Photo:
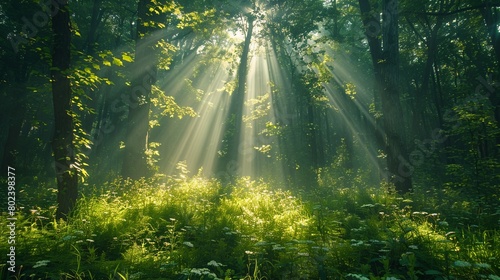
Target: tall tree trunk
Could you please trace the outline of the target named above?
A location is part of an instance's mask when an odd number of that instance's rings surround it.
[[[52,147],[55,161],[58,191],[57,201],[58,203],[57,218],[65,218],[75,205],[78,193],[78,173],[75,163],[75,149],[73,141],[74,137],[73,132],[74,125],[71,110],[71,103],[72,95],[68,71],[70,67],[70,56],[71,30],[68,1],[66,0],[59,0],[60,7],[59,11],[52,17],[53,41],[52,63],[51,74],[53,98],[54,116],[54,132],[52,140]]]
[[[24,115],[26,112],[25,98],[26,94],[26,88],[24,84],[18,84],[16,88],[11,91],[14,95],[10,103],[14,106],[14,110],[10,112],[8,124],[9,123],[6,141],[4,147],[4,148],[1,166],[2,170],[7,170],[7,166],[11,166],[15,167],[17,159],[19,137],[21,133],[21,129],[24,122]]]
[[[220,174],[227,175],[233,175],[225,173],[231,173],[238,161],[240,141],[240,137],[242,129],[243,111],[246,89],[246,81],[247,77],[250,47],[254,24],[254,20],[253,15],[247,15],[247,30],[241,56],[237,74],[237,85],[231,97],[231,102],[229,110],[228,122],[225,127],[226,133],[227,149],[226,153],[219,161],[217,169]]]
[[[98,26],[102,18],[102,13],[101,8],[103,0],[94,0],[93,2],[92,13],[90,22],[89,31],[86,38],[85,47],[87,54],[93,55],[95,51],[95,41],[96,35],[95,37],[98,27]]]
[[[425,124],[426,119],[425,114],[428,105],[431,100],[435,102],[436,98],[431,99],[431,90],[430,92],[431,85],[430,81],[432,76],[433,68],[437,56],[438,46],[438,32],[442,25],[442,17],[438,17],[435,24],[432,27],[430,23],[428,23],[429,29],[425,31],[425,38],[420,35],[408,17],[406,17],[408,23],[415,34],[417,36],[426,43],[427,47],[426,55],[427,55],[426,61],[422,77],[422,81],[420,89],[417,86],[417,91],[415,97],[415,101],[413,119],[413,129],[415,137],[419,138],[426,137],[431,137],[428,134],[428,130]],[[438,114],[440,114],[439,109],[439,104],[435,104],[438,109]],[[424,21],[429,22],[427,18]]]
[[[407,161],[408,155],[406,144],[401,135],[404,131],[404,126],[402,109],[399,96],[399,45],[397,0],[383,0],[383,20],[382,25],[377,17],[378,13],[371,8],[369,0],[359,0],[360,8],[374,67],[376,83],[375,90],[375,94],[380,96],[382,111],[382,123],[385,136],[385,149],[387,164],[387,173],[385,176],[388,182],[393,183],[399,193],[406,193],[411,191],[412,186],[411,177],[413,170]],[[380,30],[382,36],[380,41]]]
[[[493,48],[497,61],[499,68],[500,66],[500,33],[498,29],[498,25],[500,21],[500,16],[496,10],[497,9],[492,7],[490,0],[485,0],[485,6],[480,10],[484,21],[486,25],[488,33],[490,37]]]
[[[331,16],[333,19],[333,26],[331,30],[330,29],[331,35],[331,37],[335,40],[340,42],[344,41],[340,34],[339,21],[341,14],[338,8],[338,5],[337,0],[333,0],[331,3]]]
[[[314,107],[313,100],[312,96],[304,91],[304,93],[307,94],[306,117],[306,126],[307,132],[306,130],[307,140],[306,138],[308,149],[309,147],[310,164],[315,171],[320,165],[320,155],[318,139],[319,141],[320,137],[318,136],[319,132],[319,128],[315,120],[315,112]]]
[[[144,25],[150,21],[155,21],[160,20],[149,13],[149,0],[140,0],[138,3],[138,11],[136,39],[135,59],[132,74],[131,90],[129,98],[128,128],[125,138],[125,148],[122,169],[122,176],[126,178],[137,179],[149,176],[146,153],[148,144],[150,98],[152,87],[157,79],[157,59],[156,52],[154,48],[158,38],[153,33],[153,28]]]
[[[7,97],[8,99],[6,103],[11,105],[6,112],[8,127],[6,141],[3,150],[1,168],[2,170],[6,170],[8,166],[16,166],[17,161],[19,136],[21,135],[22,127],[25,120],[25,115],[27,111],[27,102],[26,98],[27,94],[27,89],[26,84],[29,78],[29,71],[24,59],[21,57],[25,56],[17,54],[14,62],[17,63],[10,68],[14,70],[15,75],[14,79],[16,83],[6,92],[10,92]]]
[[[500,32],[498,26],[500,23],[500,15],[497,11],[497,9],[492,7],[490,0],[485,0],[486,4],[484,8],[481,9],[481,13],[486,25],[488,33],[490,37],[494,52],[497,62],[497,69],[500,69]],[[492,89],[488,89],[488,96],[490,101],[494,107],[494,116],[497,122],[500,123],[500,98],[496,90]],[[496,140],[496,144],[500,146],[500,136],[498,136]],[[500,75],[499,71],[494,79],[499,79]]]

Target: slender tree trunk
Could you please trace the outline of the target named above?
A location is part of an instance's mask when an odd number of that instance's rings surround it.
[[[14,93],[16,93],[16,97],[21,99],[20,103],[16,101],[9,103],[15,105],[15,111],[10,113],[10,117],[7,135],[6,141],[4,147],[2,162],[1,166],[2,170],[7,170],[7,166],[16,166],[17,157],[18,153],[18,145],[19,137],[21,133],[21,129],[24,122],[24,115],[26,112],[26,107],[23,100],[25,95],[26,88],[22,84],[17,90],[13,90]]]
[[[55,162],[58,190],[57,202],[58,202],[57,218],[65,218],[75,205],[78,193],[78,174],[75,163],[75,149],[73,141],[74,137],[73,132],[74,125],[71,110],[71,103],[72,95],[69,77],[70,57],[71,31],[68,0],[61,0],[59,10],[52,18],[52,27],[54,36],[53,41],[52,64],[51,72],[53,99],[54,115],[54,132],[52,140],[52,146]]]
[[[355,128],[352,127],[350,123],[361,123],[360,117],[362,114],[357,106],[356,107],[355,101],[350,98],[345,91],[339,95],[340,101],[341,110],[343,110],[345,116],[349,116],[351,119],[350,121],[344,120],[341,121],[342,124],[341,127],[342,134],[341,138],[344,139],[347,153],[347,158],[345,159],[344,166],[345,168],[350,169],[354,167],[354,138]],[[341,89],[342,86],[339,82],[338,85]]]
[[[6,140],[3,150],[1,168],[2,170],[6,170],[8,166],[16,166],[18,151],[18,144],[22,129],[23,124],[25,121],[25,115],[27,111],[27,99],[26,101],[27,91],[26,84],[28,80],[29,72],[22,58],[22,55],[18,55],[16,61],[18,64],[12,67],[15,72],[15,83],[13,87],[7,91],[12,94],[8,94],[7,104],[11,104],[6,113],[8,121],[8,128]]]
[[[381,105],[383,114],[382,119],[383,130],[385,134],[385,149],[387,164],[387,172],[385,177],[389,182],[394,184],[398,192],[403,194],[411,191],[412,186],[411,177],[414,168],[408,164],[408,154],[405,141],[401,136],[404,132],[404,126],[402,109],[399,97],[399,44],[397,0],[383,0],[383,19],[382,26],[377,16],[377,12],[372,10],[370,4],[369,0],[359,0],[360,8],[374,67],[376,83],[375,90],[375,94],[380,96]]]
[[[439,102],[435,91],[431,91],[431,80],[433,73],[433,68],[436,63],[437,58],[439,41],[438,36],[438,32],[442,25],[442,19],[438,18],[436,23],[433,27],[429,35],[430,37],[428,40],[427,59],[424,72],[424,76],[422,88],[422,93],[429,96],[433,95],[433,100],[435,104],[438,116],[438,120],[442,119],[441,118],[441,110]],[[424,117],[422,114],[421,118],[423,124]],[[422,133],[427,137],[430,135]],[[424,126],[424,132],[427,130]],[[421,113],[425,112],[422,109]]]
[[[227,150],[225,155],[220,160],[218,166],[218,172],[224,175],[230,175],[238,161],[240,141],[240,137],[242,129],[243,111],[246,89],[246,81],[247,77],[250,47],[253,31],[254,19],[252,15],[247,15],[247,31],[244,43],[237,74],[237,85],[231,97],[231,102],[229,110],[228,122],[225,129],[226,131]]]
[[[412,187],[411,176],[414,168],[408,164],[408,154],[405,141],[402,135],[405,134],[403,114],[399,94],[399,84],[400,80],[399,75],[400,71],[399,66],[399,41],[397,0],[383,0],[383,11],[384,21],[382,30],[384,51],[385,55],[385,63],[381,63],[384,78],[383,83],[382,98],[383,120],[386,137],[386,146],[388,169],[390,173],[390,181],[394,183],[397,191],[400,193],[405,193],[410,192]]]
[[[332,38],[337,41],[342,42],[343,40],[340,35],[339,22],[339,18],[341,15],[341,14],[338,9],[338,5],[337,0],[333,0],[331,4],[331,16],[333,19],[333,26],[331,30],[330,30]]]
[[[486,6],[481,9],[481,13],[486,25],[488,33],[490,37],[494,52],[497,62],[497,69],[500,69],[500,32],[498,28],[500,21],[500,14],[498,13],[496,8],[492,8],[490,0],[486,0]],[[497,122],[500,123],[500,98],[496,90],[490,90],[488,97],[489,97],[490,101],[494,107],[494,116]],[[500,145],[500,135],[496,139],[497,146]],[[500,78],[500,72],[497,73],[496,79]]]
[[[92,12],[89,30],[85,44],[86,52],[91,55],[94,54],[95,50],[95,41],[97,29],[102,17],[102,13],[101,8],[103,0],[95,0],[93,1]]]
[[[306,141],[309,149],[310,163],[314,170],[320,166],[320,160],[318,140],[319,127],[317,125],[315,121],[315,113],[314,106],[312,98],[308,93],[304,93],[307,94],[306,117],[306,127],[307,131],[306,133],[307,137]]]
[[[150,98],[152,87],[155,83],[157,78],[157,53],[154,47],[159,38],[159,34],[154,34],[155,29],[144,24],[150,21],[159,22],[163,22],[161,16],[154,16],[149,11],[149,0],[140,0],[138,4],[138,11],[136,39],[135,59],[132,74],[131,91],[128,100],[129,100],[128,127],[125,139],[124,161],[122,167],[122,176],[126,178],[137,179],[150,175],[148,168],[146,152],[148,148],[149,117],[150,105]]]
[[[496,8],[492,8],[490,0],[485,0],[486,4],[484,8],[481,9],[481,13],[486,25],[488,33],[490,37],[496,59],[497,59],[498,67],[500,67],[500,33],[498,29],[498,25],[500,20],[500,15],[497,13]]]
[[[426,38],[424,39],[415,29],[412,22],[407,18],[408,23],[411,27],[417,36],[426,42],[427,48],[427,57],[422,77],[421,87],[417,89],[415,100],[413,120],[413,128],[415,137],[429,137],[427,128],[425,124],[426,119],[425,115],[430,97],[430,82],[433,70],[433,66],[436,60],[438,43],[438,32],[442,24],[442,17],[438,17],[434,26],[429,26],[429,30],[425,31]],[[436,108],[440,105],[436,104]]]

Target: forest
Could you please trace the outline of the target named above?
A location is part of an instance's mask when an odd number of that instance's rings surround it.
[[[163,279],[188,280],[360,279],[364,280],[469,279],[500,280],[500,1],[494,0],[249,0],[0,0],[0,130],[0,216],[0,280],[90,279],[103,280]]]

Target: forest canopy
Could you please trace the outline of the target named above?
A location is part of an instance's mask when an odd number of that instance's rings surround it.
[[[500,175],[500,2],[488,0],[125,0],[63,0],[41,1],[0,1],[0,87],[2,184],[6,185],[3,216],[18,219],[17,244],[24,235],[26,245],[16,245],[35,279],[91,279],[93,271],[101,276],[116,269],[111,279],[500,279],[499,255]],[[56,263],[45,278],[34,267],[42,253],[34,244],[43,241],[52,253],[65,248],[86,259],[85,270],[62,271]],[[0,248],[8,250],[9,234],[5,225]],[[94,208],[115,215],[116,221],[90,210]],[[137,229],[129,232],[127,220],[136,222]],[[465,261],[471,269],[461,270],[459,261]],[[146,272],[150,264],[159,274]],[[74,241],[80,240],[94,240],[83,245]],[[4,274],[12,272],[4,262]],[[217,246],[213,258],[207,254]],[[432,254],[434,263],[424,261]],[[125,274],[142,273],[136,278]],[[373,255],[364,259],[363,251]]]

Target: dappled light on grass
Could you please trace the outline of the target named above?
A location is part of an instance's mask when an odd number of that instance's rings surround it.
[[[452,205],[461,199],[449,197],[450,201],[442,205],[431,204],[418,194],[412,199],[396,196],[390,186],[347,187],[327,176],[335,176],[335,170],[329,170],[330,175],[324,174],[318,188],[306,193],[295,190],[283,190],[265,182],[242,178],[229,185],[200,177],[189,177],[185,169],[179,167],[179,174],[165,178],[133,181],[117,180],[107,183],[87,196],[83,197],[67,222],[55,222],[53,209],[40,208],[18,213],[18,225],[24,229],[18,233],[18,253],[23,256],[23,273],[45,279],[71,279],[79,275],[80,279],[113,279],[122,275],[129,279],[176,279],[183,276],[192,279],[243,279],[256,276],[271,279],[319,279],[323,275],[330,275],[335,279],[357,279],[361,277],[377,279],[403,279],[456,277],[462,279],[496,279],[500,273],[497,261],[500,257],[500,233],[494,229],[480,228],[471,224],[467,228],[460,225],[471,221],[465,211],[454,210],[459,219],[450,219],[442,213],[452,209]],[[0,241],[5,242],[7,228],[3,218]],[[362,180],[366,174],[352,174],[352,181]]]
[[[500,119],[499,78],[500,48],[492,28],[499,8],[486,1],[454,1],[453,5],[417,4],[413,1],[335,1],[331,0],[277,1],[154,1],[95,1],[18,1],[17,5],[0,5],[1,31],[8,40],[2,41],[0,84],[2,99],[2,170],[0,185],[6,186],[0,221],[0,251],[8,253],[9,262],[0,263],[0,279],[33,280],[118,280],[262,280],[351,279],[374,280],[500,280],[499,182],[500,176]]]

